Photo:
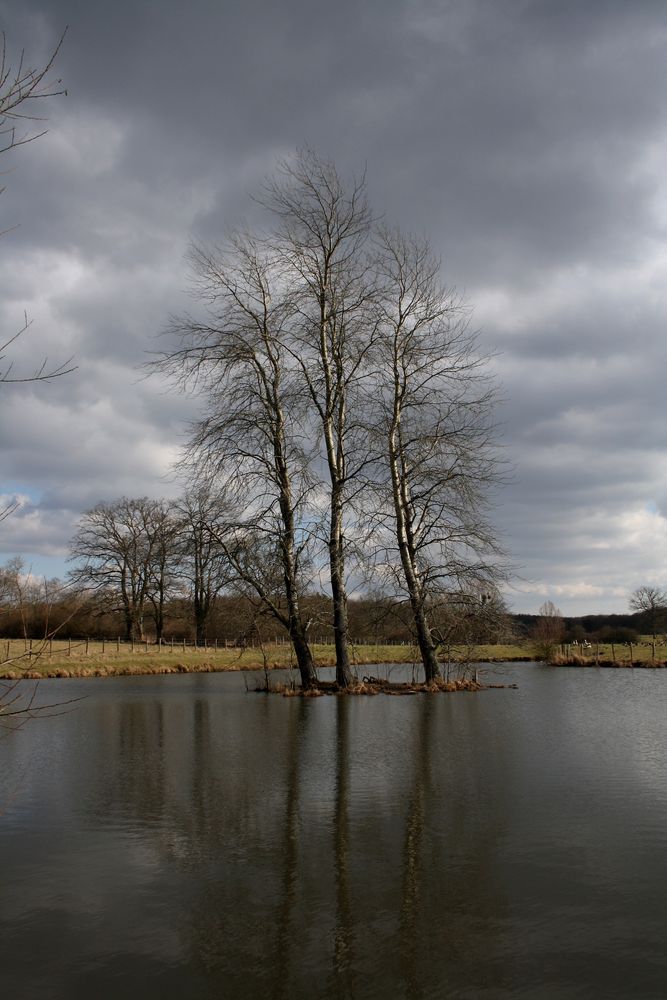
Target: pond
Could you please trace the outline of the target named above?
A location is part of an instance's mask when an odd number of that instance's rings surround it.
[[[430,696],[292,699],[245,692],[246,674],[223,674],[47,681],[38,696],[49,703],[84,696],[67,714],[34,720],[0,741],[0,987],[3,996],[22,998],[291,998],[492,998],[663,997],[667,995],[667,771],[666,766],[667,671],[556,669],[527,664],[480,666],[480,680],[519,685],[512,689]]]

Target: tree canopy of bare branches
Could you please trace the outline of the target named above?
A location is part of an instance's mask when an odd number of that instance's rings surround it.
[[[192,599],[196,642],[205,642],[207,625],[214,601],[231,579],[229,563],[224,547],[229,527],[230,514],[224,494],[209,482],[204,481],[192,487],[174,507],[178,521],[179,553],[180,572],[189,590]]]
[[[539,617],[533,629],[532,636],[535,652],[538,657],[546,662],[550,662],[553,658],[565,636],[565,626],[560,610],[552,601],[548,600],[539,607]]]
[[[112,503],[101,503],[83,515],[71,546],[71,559],[78,563],[69,575],[73,583],[100,594],[112,608],[119,604],[124,616],[125,630],[127,639],[144,639],[144,621],[147,605],[152,606],[158,640],[162,632],[164,604],[175,567],[176,525],[165,504],[145,498],[135,499],[122,498]]]
[[[406,592],[413,614],[416,637],[428,682],[438,675],[436,640],[429,619],[441,601],[462,613],[480,605],[480,594],[493,593],[500,573],[499,548],[488,516],[491,491],[501,479],[502,468],[498,460],[493,414],[497,391],[488,367],[489,359],[479,352],[474,334],[470,331],[466,307],[453,291],[439,285],[440,265],[426,242],[385,228],[377,235],[378,269],[381,292],[378,296],[379,321],[375,344],[377,361],[373,395],[374,405],[372,432],[379,440],[375,484],[379,522],[387,568],[399,592]]]
[[[256,199],[269,216],[266,231],[234,231],[220,247],[193,246],[189,255],[200,312],[174,318],[166,331],[172,342],[151,367],[169,376],[180,389],[200,393],[204,411],[192,434],[189,460],[197,474],[219,477],[237,514],[224,546],[235,575],[289,631],[304,686],[313,685],[315,677],[302,605],[315,568],[331,593],[337,684],[344,688],[352,682],[347,593],[350,562],[360,578],[376,560],[410,602],[427,681],[438,675],[437,646],[428,618],[440,600],[471,610],[480,593],[494,592],[501,574],[499,550],[489,516],[489,494],[501,479],[492,415],[497,391],[458,297],[439,283],[439,265],[425,243],[376,225],[365,197],[365,177],[345,183],[333,165],[307,150],[282,163]],[[263,569],[275,561],[281,566],[282,598]],[[253,557],[255,550],[266,554],[259,564]]]
[[[266,186],[262,200],[278,221],[271,245],[290,285],[290,320],[285,330],[285,347],[309,406],[309,424],[314,438],[320,438],[326,476],[322,491],[328,494],[328,523],[323,531],[328,557],[336,654],[336,680],[342,688],[352,682],[347,608],[345,514],[359,489],[360,477],[369,459],[369,442],[365,427],[363,390],[368,378],[368,363],[375,325],[375,285],[367,247],[372,223],[363,177],[345,185],[333,164],[323,161],[310,151],[304,151],[291,161],[283,161],[275,178]]]
[[[65,31],[47,60],[39,67],[29,66],[23,51],[13,63],[9,55],[5,35],[2,31],[0,46],[0,154],[7,154],[38,139],[45,134],[45,119],[40,112],[43,104],[49,98],[67,95],[61,79],[53,76],[54,66],[65,36]],[[76,368],[69,360],[53,365],[46,357],[28,374],[16,374],[10,355],[12,346],[29,330],[31,324],[24,312],[23,325],[10,336],[0,337],[0,383],[44,382],[69,373]]]

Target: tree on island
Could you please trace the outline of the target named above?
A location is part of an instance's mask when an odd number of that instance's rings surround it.
[[[439,283],[439,264],[425,243],[375,225],[366,201],[364,177],[345,183],[333,165],[307,150],[282,163],[256,199],[268,217],[264,230],[233,232],[220,247],[193,246],[189,255],[201,312],[173,318],[166,332],[172,342],[150,367],[169,376],[179,389],[200,394],[204,410],[192,433],[188,457],[196,477],[219,483],[235,509],[234,527],[223,544],[234,575],[288,631],[304,688],[317,682],[303,605],[318,574],[331,594],[337,687],[346,688],[353,682],[347,587],[349,574],[394,573],[400,597],[408,597],[427,683],[438,677],[437,642],[429,624],[430,610],[441,602],[467,601],[472,593],[492,592],[501,574],[500,553],[489,518],[489,496],[500,479],[492,415],[496,395],[487,357],[480,353],[458,297]],[[282,595],[275,593],[277,565]]]
[[[502,574],[501,552],[489,519],[489,497],[502,478],[502,467],[497,454],[493,413],[497,391],[487,363],[468,324],[468,310],[454,291],[440,285],[440,264],[425,241],[383,228],[377,239],[379,286],[374,387],[373,432],[379,443],[374,485],[382,554],[399,593],[407,595],[412,613],[414,633],[429,684],[441,673],[436,653],[443,640],[435,624],[439,609],[445,609],[450,620],[471,620],[485,610]]]

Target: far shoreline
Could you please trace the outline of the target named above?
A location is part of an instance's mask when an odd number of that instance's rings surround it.
[[[127,646],[85,640],[77,643],[59,640],[58,644],[34,643],[34,649],[24,649],[24,642],[19,640],[4,641],[6,655],[4,663],[0,662],[0,681],[80,678],[94,677],[167,675],[191,673],[245,672],[292,670],[298,675],[296,664],[292,661],[288,644],[273,644],[262,647],[233,648],[191,647],[184,649],[146,644],[129,651]],[[533,654],[518,645],[499,645],[471,647],[451,647],[448,655],[440,656],[443,672],[448,668],[458,673],[471,665],[479,663],[534,662]],[[421,669],[421,661],[415,648],[408,645],[357,645],[353,667],[361,678],[366,667],[385,665],[413,667],[416,673]],[[335,650],[333,645],[313,645],[313,653],[317,669],[335,667]]]
[[[299,672],[289,656],[289,645],[241,649],[207,650],[201,648],[183,656],[177,651],[165,651],[149,645],[145,652],[99,653],[100,643],[85,642],[49,653],[44,649],[17,653],[0,665],[0,681],[4,681],[173,675],[192,673],[237,673],[287,671]],[[584,669],[662,669],[667,667],[667,661],[646,656],[642,658],[614,659],[601,654],[584,657],[576,655],[558,656],[548,664],[521,646],[476,646],[463,651],[459,648],[451,650],[449,658],[441,657],[443,675],[459,675],[478,664],[523,663],[544,664],[555,668]],[[354,667],[361,680],[366,667],[385,665],[411,667],[416,675],[422,668],[414,647],[379,645],[359,647]],[[316,667],[324,669],[335,667],[334,647],[320,646],[314,648]]]

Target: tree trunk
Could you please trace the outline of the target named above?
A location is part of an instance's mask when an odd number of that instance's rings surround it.
[[[206,639],[206,629],[208,614],[208,604],[195,591],[194,602],[194,619],[196,640],[198,644],[203,644]]]
[[[423,663],[426,683],[430,684],[440,676],[440,668],[436,654],[436,646],[433,640],[429,626],[425,616],[423,607],[416,607],[413,602],[413,613],[418,645]]]
[[[289,631],[295,654],[300,675],[301,685],[302,689],[307,690],[311,689],[317,686],[317,678],[315,666],[310,649],[309,645],[300,622],[290,622],[290,627]]]
[[[424,597],[416,569],[417,560],[410,516],[409,487],[401,471],[400,462],[402,445],[399,427],[400,421],[400,406],[396,400],[392,425],[389,437],[389,453],[392,487],[392,493],[396,522],[396,531],[400,558],[410,602],[418,646],[423,664],[426,683],[431,683],[441,674],[436,655],[436,648],[425,613]]]
[[[338,498],[334,497],[329,545],[331,581],[333,606],[333,621],[336,658],[336,682],[340,688],[347,688],[352,684],[353,676],[349,656],[347,598],[344,582],[343,542],[341,526],[342,514]]]
[[[161,602],[155,617],[155,626],[156,634],[155,638],[156,644],[160,643],[163,637],[164,629],[164,608]]]

